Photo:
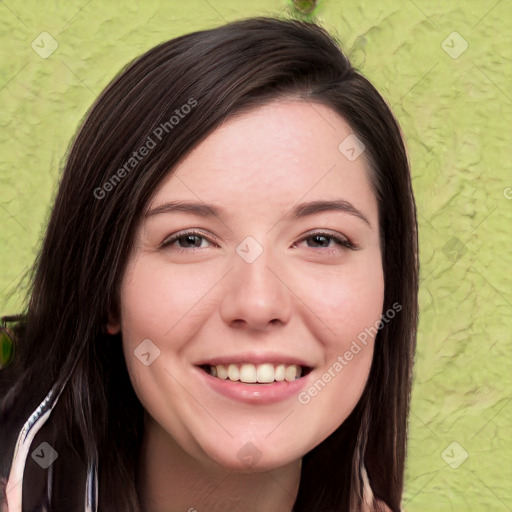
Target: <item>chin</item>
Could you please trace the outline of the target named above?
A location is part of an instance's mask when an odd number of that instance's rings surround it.
[[[298,462],[307,451],[295,448],[284,451],[282,446],[281,448],[269,446],[268,440],[263,440],[259,441],[250,441],[233,444],[233,447],[227,447],[220,453],[217,446],[210,450],[205,450],[206,457],[218,465],[228,470],[243,473],[257,473],[270,471]]]

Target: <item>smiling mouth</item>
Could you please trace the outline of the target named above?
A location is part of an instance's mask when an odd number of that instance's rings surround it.
[[[215,365],[201,365],[200,368],[210,375],[219,379],[250,384],[271,384],[277,382],[292,382],[301,378],[308,374],[313,369],[293,364],[280,364],[266,363],[262,364],[242,363],[243,364]]]

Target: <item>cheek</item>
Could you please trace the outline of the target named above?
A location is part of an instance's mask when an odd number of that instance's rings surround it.
[[[316,325],[318,339],[323,341],[324,358],[322,367],[310,384],[298,397],[298,401],[305,409],[309,417],[323,418],[321,423],[310,428],[318,428],[322,425],[318,435],[322,437],[333,431],[345,420],[356,405],[366,385],[373,357],[374,340],[382,313],[384,292],[384,277],[379,258],[375,257],[360,266],[353,266],[345,271],[337,271],[336,275],[318,274],[316,278],[303,281],[308,298],[308,303],[321,322],[312,322],[311,326]]]
[[[201,302],[212,287],[215,281],[211,273],[194,271],[194,265],[185,265],[174,269],[169,265],[164,265],[149,258],[142,258],[133,264],[124,281],[121,292],[122,299],[121,313],[123,328],[130,343],[139,342],[146,338],[164,341],[181,339],[176,334],[180,329],[185,318],[189,334],[193,324],[194,317],[201,309]]]
[[[189,340],[200,330],[209,311],[207,296],[219,278],[215,272],[198,272],[195,265],[183,265],[175,269],[159,260],[146,257],[140,257],[133,260],[125,275],[121,289],[121,310],[123,349],[128,371],[136,394],[145,408],[157,415],[158,411],[166,410],[167,404],[180,399],[183,391],[166,372],[166,368],[175,368],[186,348]],[[151,362],[147,367],[140,356],[149,352]],[[164,396],[154,391],[166,389]],[[149,339],[154,345],[148,344]],[[144,352],[139,348],[144,346]]]
[[[304,286],[304,294],[307,298],[307,304],[321,321],[320,325],[327,329],[327,336],[323,336],[324,343],[331,348],[342,350],[350,340],[356,337],[367,328],[374,325],[382,313],[384,292],[384,280],[382,268],[378,259],[374,258],[367,264],[348,267],[331,273],[322,272],[303,280]]]

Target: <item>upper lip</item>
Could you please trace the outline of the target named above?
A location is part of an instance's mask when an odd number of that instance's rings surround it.
[[[261,353],[247,352],[245,353],[241,353],[210,358],[201,360],[195,365],[199,366],[203,366],[207,365],[211,366],[235,364],[252,364],[257,365],[265,363],[280,364],[292,365],[293,364],[307,368],[312,368],[313,365],[297,357],[283,354],[271,353]]]

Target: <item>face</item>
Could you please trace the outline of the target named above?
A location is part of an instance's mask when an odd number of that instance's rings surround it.
[[[190,456],[206,464],[213,462],[234,470],[269,470],[298,460],[338,428],[357,404],[367,381],[375,343],[368,329],[378,323],[382,312],[384,287],[378,225],[378,205],[371,186],[364,151],[358,158],[342,143],[353,131],[331,108],[298,100],[279,100],[234,117],[205,139],[168,177],[154,195],[138,231],[128,267],[122,283],[120,321],[108,324],[111,333],[121,329],[125,356],[132,384],[150,419],[146,428],[158,428]]]

